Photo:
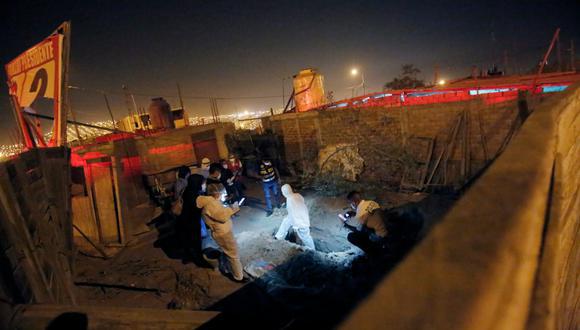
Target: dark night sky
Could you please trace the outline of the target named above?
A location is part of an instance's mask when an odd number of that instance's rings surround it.
[[[423,70],[422,77],[432,81],[433,67],[438,62],[443,78],[455,78],[469,74],[471,65],[488,66],[495,62],[501,65],[500,56],[505,49],[522,69],[529,69],[543,54],[556,27],[562,27],[563,49],[567,49],[572,37],[580,47],[580,1],[396,1],[170,1],[2,1],[0,19],[2,25],[0,61],[4,64],[48,35],[64,20],[72,19],[71,85],[114,92],[111,96],[116,117],[127,114],[120,85],[127,84],[134,93],[139,94],[138,104],[148,106],[148,95],[175,96],[177,81],[181,84],[187,110],[192,114],[209,114],[209,103],[204,99],[189,98],[196,96],[236,97],[243,96],[279,96],[274,98],[224,100],[219,103],[221,113],[282,107],[282,77],[287,77],[306,67],[318,67],[325,76],[326,90],[334,91],[335,99],[350,96],[347,87],[358,83],[347,74],[353,65],[364,71],[369,90],[378,91],[384,83],[398,74],[401,64],[413,63]],[[107,118],[104,103],[99,95],[85,92],[71,91],[71,102],[80,120],[89,121]],[[0,128],[4,133],[15,127],[4,83],[0,91]],[[8,133],[0,134],[0,142],[9,142]],[[168,97],[170,102],[177,106],[175,98]],[[286,93],[291,86],[287,80]]]

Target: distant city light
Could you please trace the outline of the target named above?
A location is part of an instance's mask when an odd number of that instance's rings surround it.
[[[446,83],[447,82],[443,79],[442,79],[438,81],[438,85],[445,85]]]

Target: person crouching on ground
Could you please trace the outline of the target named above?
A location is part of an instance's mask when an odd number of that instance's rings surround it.
[[[345,227],[351,231],[347,237],[348,241],[362,250],[368,255],[379,253],[384,249],[386,243],[387,231],[382,211],[378,203],[371,201],[362,199],[361,194],[357,191],[352,191],[346,196],[353,210],[357,212],[348,212],[345,214],[338,214]]]
[[[296,234],[300,242],[299,243],[309,249],[316,249],[312,238],[310,234],[310,221],[307,207],[302,195],[294,192],[289,184],[285,184],[281,187],[282,195],[286,198],[286,205],[288,214],[282,222],[275,236],[277,240],[285,239],[291,228]]]
[[[210,229],[212,237],[222,250],[228,261],[231,274],[232,280],[242,283],[247,281],[243,275],[243,269],[239,257],[237,244],[233,232],[233,226],[231,216],[240,210],[236,203],[230,207],[224,206],[222,202],[226,194],[225,189],[222,184],[209,184],[207,187],[207,196],[198,196],[196,202],[197,206],[201,208],[206,224]]]
[[[266,207],[267,217],[271,216],[273,212],[271,197],[274,199],[277,208],[281,208],[280,197],[280,178],[278,170],[275,168],[270,159],[262,159],[259,170],[259,174],[261,179],[266,203]]]

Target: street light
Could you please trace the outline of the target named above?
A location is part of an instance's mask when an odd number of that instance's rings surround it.
[[[442,86],[446,84],[446,81],[443,79],[442,79],[438,81],[438,85]]]
[[[361,87],[363,88],[363,95],[366,94],[366,88],[365,84],[364,73],[362,72],[360,72],[361,78],[361,82],[360,84],[349,88],[352,89],[352,97],[354,97],[355,91],[357,89]],[[358,76],[359,72],[360,71],[356,68],[353,68],[350,70],[351,76],[355,77]]]

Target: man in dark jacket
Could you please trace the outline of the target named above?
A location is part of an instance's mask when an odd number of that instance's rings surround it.
[[[273,164],[270,159],[262,159],[259,169],[259,175],[262,181],[266,204],[266,211],[269,218],[273,213],[273,209],[272,205],[271,196],[273,198],[277,208],[281,207],[280,196],[280,177],[278,171]]]
[[[193,174],[188,177],[187,186],[182,194],[183,206],[181,214],[177,217],[176,231],[179,236],[182,245],[185,251],[184,261],[193,261],[199,265],[204,265],[208,264],[203,259],[201,254],[202,250],[202,239],[201,234],[202,230],[201,209],[196,206],[196,198],[202,194],[203,186],[205,182],[205,178],[201,175],[197,174]]]
[[[221,184],[222,167],[221,164],[217,163],[212,163],[209,168],[209,175],[207,179],[207,185],[212,184]]]

